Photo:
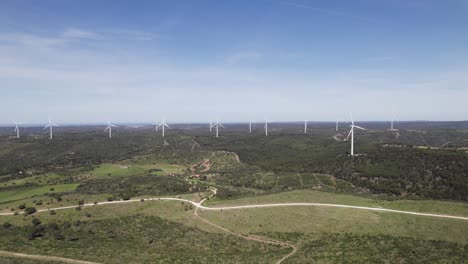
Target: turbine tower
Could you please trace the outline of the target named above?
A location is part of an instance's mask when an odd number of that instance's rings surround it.
[[[20,125],[22,124],[20,123],[16,123],[18,122],[14,121],[15,127],[14,131],[16,132],[16,138],[20,138],[19,124]]]
[[[212,132],[213,123],[211,119],[209,125],[210,135]]]
[[[210,126],[210,128],[215,127],[216,129],[216,138],[220,137],[219,136],[219,127],[225,128],[224,127],[219,121],[215,121],[217,122],[213,124]]]
[[[265,126],[264,124],[265,132],[265,136],[268,136],[268,123],[271,121],[265,121]]]
[[[112,127],[117,127],[117,126],[110,123],[110,121],[108,121],[107,124],[107,126],[105,130],[103,131],[106,132],[108,131],[109,133],[109,138],[112,138]]]
[[[347,138],[345,139],[348,140],[351,135],[351,156],[354,156],[354,128],[357,128],[362,130],[366,130],[366,129],[359,126],[355,125],[351,115],[351,122],[352,124],[350,126],[351,128]]]
[[[158,125],[156,125],[157,128],[160,127],[162,128],[162,136],[164,139],[165,135],[165,129],[166,127],[169,128],[171,127],[165,122],[165,119],[163,119],[161,123]]]
[[[48,124],[43,128],[45,129],[49,128],[49,139],[52,139],[53,137],[53,129],[54,125],[55,127],[59,126],[53,123],[52,122],[50,118],[49,117],[49,121]]]
[[[249,133],[252,133],[252,121],[250,121],[249,124]]]
[[[304,123],[304,134],[307,134],[307,120],[305,120]]]
[[[336,120],[336,126],[335,130],[338,131],[338,120]]]

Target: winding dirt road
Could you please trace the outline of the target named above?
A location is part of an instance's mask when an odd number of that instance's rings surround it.
[[[65,263],[76,264],[97,264],[99,263],[86,261],[67,258],[61,257],[50,256],[36,255],[20,253],[5,251],[0,250],[0,256],[11,257],[16,257],[30,259],[34,260],[53,261]]]

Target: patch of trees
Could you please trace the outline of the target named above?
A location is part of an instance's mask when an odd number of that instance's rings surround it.
[[[190,191],[190,186],[182,177],[174,176],[156,176],[135,176],[123,178],[109,179],[100,179],[90,180],[78,186],[76,191],[82,193],[92,194],[109,193],[114,195],[112,199],[120,198],[129,200],[132,197],[143,195],[164,195],[186,193]]]

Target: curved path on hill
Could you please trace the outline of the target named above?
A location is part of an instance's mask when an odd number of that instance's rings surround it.
[[[279,203],[256,204],[250,205],[229,206],[209,207],[202,205],[205,200],[199,202],[195,202],[187,199],[167,197],[163,197],[159,198],[145,198],[144,201],[166,201],[164,200],[186,202],[191,204],[197,208],[203,210],[213,210],[217,211],[261,208],[282,207],[297,207],[304,206],[327,207],[344,208],[364,210],[373,211],[394,213],[440,218],[464,220],[468,221],[468,217],[442,214],[426,213],[410,211],[391,209],[376,207],[357,206],[338,204],[316,203],[311,202]],[[128,200],[100,202],[96,204],[92,203],[85,204],[80,207],[100,206],[98,205],[117,204],[124,203],[141,202],[141,199],[132,199]],[[78,207],[76,204],[72,206],[67,206],[44,209],[40,209],[35,213],[46,212],[53,210],[72,209]],[[0,213],[0,216],[14,215],[14,212],[8,212],[6,213]],[[20,214],[24,214],[24,212],[16,212]]]
[[[97,264],[99,263],[80,260],[72,259],[68,258],[51,256],[37,255],[28,254],[12,252],[0,250],[0,256],[9,257],[16,257],[35,260],[50,261],[66,263],[75,264]]]
[[[145,198],[144,201],[179,201],[189,203],[196,207],[195,208],[194,215],[205,223],[217,228],[228,233],[244,239],[279,246],[289,247],[293,250],[277,262],[278,264],[296,253],[297,247],[291,243],[265,238],[243,235],[227,229],[199,216],[198,210],[205,210],[216,211],[229,210],[252,209],[261,208],[284,207],[300,207],[309,206],[322,207],[343,208],[372,211],[403,214],[428,217],[451,219],[464,220],[468,221],[468,217],[442,214],[425,213],[374,207],[357,206],[337,204],[317,203],[277,203],[229,206],[209,207],[202,205],[207,199],[206,198],[198,202],[180,198],[166,197],[159,198]],[[122,204],[136,202],[141,202],[142,199],[132,199],[124,201],[111,201],[95,203],[90,203],[82,205],[81,207],[86,207],[113,204]],[[46,256],[32,255],[2,251],[0,253],[6,254],[7,253],[11,256],[27,257],[50,258]],[[79,206],[64,206],[53,208],[36,210],[38,211],[35,213],[46,212],[52,210],[62,210],[75,208]],[[62,258],[58,258],[55,260],[67,263],[93,263],[82,261]],[[0,216],[14,215],[16,213],[10,212],[6,213],[0,213]],[[214,196],[216,193],[216,189],[211,189],[212,193],[210,197]],[[20,214],[24,214],[24,212],[17,212]]]

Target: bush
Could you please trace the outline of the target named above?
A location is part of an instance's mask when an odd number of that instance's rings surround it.
[[[32,224],[36,226],[41,224],[41,221],[39,219],[35,218],[32,219]]]
[[[37,211],[35,207],[27,207],[24,211],[26,215],[29,215],[35,213]]]
[[[109,197],[108,196],[107,201],[113,201],[113,197]]]
[[[5,222],[3,225],[4,230],[5,229],[8,229],[12,227],[12,226],[9,222]]]
[[[22,210],[26,208],[26,205],[24,204],[22,204],[17,207],[21,210]]]
[[[55,210],[51,210],[49,211],[50,215],[56,215],[56,214]]]

